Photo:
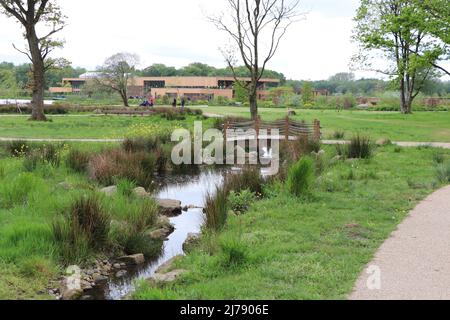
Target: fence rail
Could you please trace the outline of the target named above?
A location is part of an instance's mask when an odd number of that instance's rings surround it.
[[[278,128],[279,134],[278,139],[283,140],[293,140],[299,137],[307,137],[316,140],[321,140],[321,125],[319,120],[315,120],[311,123],[302,122],[293,120],[288,117],[284,119],[273,121],[264,121],[260,119],[252,121],[234,121],[228,120],[224,123],[223,128],[226,139],[231,139],[239,137],[245,137],[254,139],[267,138],[264,134],[261,133],[261,130],[267,130],[267,135],[271,136],[273,130]],[[251,129],[255,129],[256,137],[250,136],[245,132]],[[241,134],[234,132],[234,134],[230,134],[230,130],[242,130]]]

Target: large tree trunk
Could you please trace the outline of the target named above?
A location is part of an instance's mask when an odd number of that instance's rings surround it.
[[[32,114],[30,120],[39,121],[46,121],[47,119],[44,113],[44,98],[45,76],[44,78],[45,71],[45,67],[44,63],[39,46],[39,41],[33,25],[28,31],[28,35],[27,37],[32,60],[32,75],[33,77],[31,86],[32,88]]]
[[[127,92],[121,92],[120,94],[123,101],[123,103],[125,107],[129,107],[129,103],[128,99]]]

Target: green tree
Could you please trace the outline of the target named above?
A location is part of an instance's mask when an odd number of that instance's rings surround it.
[[[177,69],[173,67],[169,67],[164,64],[153,64],[142,71],[140,74],[145,77],[165,77],[176,76],[178,71],[177,70]]]
[[[22,26],[24,30],[24,36],[27,42],[27,49],[23,50],[16,49],[27,56],[32,63],[32,80],[30,83],[32,91],[32,114],[31,119],[41,121],[47,120],[44,114],[44,103],[45,73],[52,68],[58,61],[50,58],[49,55],[54,49],[62,46],[62,42],[52,39],[52,36],[64,28],[65,24],[63,15],[56,1],[48,0],[0,0],[0,7],[4,14],[17,20]],[[38,26],[45,30],[44,35],[38,35]]]
[[[137,55],[128,53],[118,53],[106,59],[104,65],[98,69],[99,76],[94,79],[97,85],[117,92],[121,97],[125,107],[129,107],[128,98],[128,86],[133,83],[133,79],[136,73],[136,67],[139,63],[139,58]]]
[[[313,91],[314,89],[311,82],[307,81],[305,81],[302,86],[301,92],[302,94],[302,98],[304,105],[312,104],[314,101],[314,93]]]
[[[430,25],[428,21],[429,15],[418,0],[362,0],[355,19],[357,23],[354,37],[360,44],[360,54],[353,60],[363,67],[378,71],[390,76],[400,92],[401,112],[407,114],[412,113],[412,104],[428,77],[432,75],[435,62],[447,51],[444,43],[435,41],[430,29]],[[389,68],[385,69],[375,67],[370,63],[381,56],[385,59],[382,60],[391,62]]]
[[[248,93],[248,89],[246,88],[246,84],[238,81],[236,81],[234,85],[235,96],[235,100],[238,102],[244,103],[248,101],[249,100]]]

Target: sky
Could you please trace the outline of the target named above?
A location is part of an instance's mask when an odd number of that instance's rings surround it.
[[[170,66],[181,67],[193,62],[200,62],[219,67],[225,67],[224,59],[219,49],[228,43],[227,37],[206,19],[209,14],[220,12],[226,0],[129,0],[125,1],[117,0],[58,0],[67,18],[68,26],[57,36],[66,40],[64,49],[56,51],[53,56],[66,58],[76,67],[84,67],[92,71],[108,57],[118,52],[129,52],[138,54],[141,59],[141,68],[157,63],[163,63]],[[284,39],[278,52],[268,65],[269,69],[281,72],[289,79],[317,80],[326,79],[337,72],[348,72],[351,58],[357,51],[356,45],[350,41],[354,24],[353,19],[360,0],[301,0],[300,10],[304,13],[304,17],[290,28]],[[12,43],[23,47],[24,43],[20,26],[13,19],[0,15],[0,61],[7,61],[17,63],[27,62],[27,58],[13,48]],[[372,73],[356,72],[357,78],[377,76]]]

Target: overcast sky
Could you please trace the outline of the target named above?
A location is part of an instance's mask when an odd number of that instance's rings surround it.
[[[220,67],[225,67],[224,60],[218,48],[226,43],[226,37],[205,19],[206,13],[220,10],[220,6],[225,0],[79,0],[59,0],[64,12],[68,17],[69,26],[57,36],[66,39],[65,48],[54,55],[66,57],[76,66],[84,67],[92,70],[103,62],[105,58],[115,53],[125,51],[135,53],[141,57],[142,67],[155,63],[162,63],[179,68],[192,62],[201,62]],[[352,20],[360,0],[301,0],[301,10],[306,13],[305,19],[294,25],[288,32],[278,53],[267,67],[284,73],[288,78],[313,80],[324,79],[338,72],[349,71],[350,58],[356,51],[355,45],[351,43],[351,35],[354,24]],[[17,23],[12,20],[0,15],[0,61],[26,62],[26,58],[12,48],[12,43],[23,46],[22,32]],[[366,73],[357,73],[358,77],[374,75]]]

